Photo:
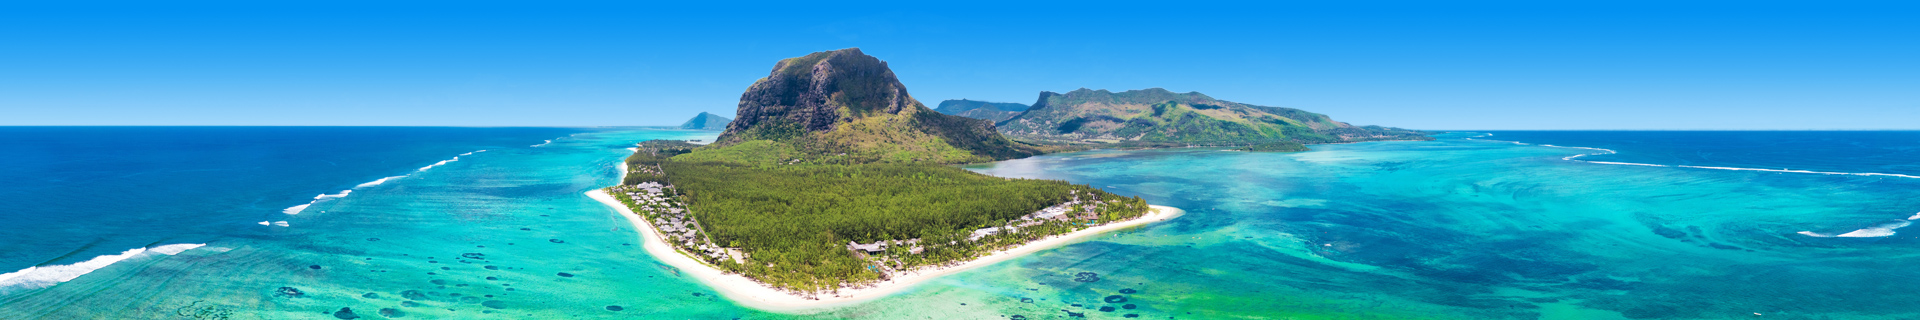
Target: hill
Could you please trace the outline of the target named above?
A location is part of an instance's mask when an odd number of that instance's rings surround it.
[[[1024,104],[978,101],[962,99],[948,100],[941,102],[935,111],[946,114],[998,122],[1013,118],[1030,107]]]
[[[697,115],[680,126],[681,129],[710,130],[724,130],[732,120],[721,116],[705,112],[702,112]]]
[[[1297,109],[1251,105],[1216,99],[1197,92],[1176,93],[1160,88],[1114,92],[1082,88],[1065,94],[1042,92],[1038,100],[1027,112],[999,123],[999,130],[1010,135],[1032,139],[1062,141],[1085,141],[1217,145],[1247,145],[1283,141],[1311,144],[1387,140],[1431,140],[1420,131],[1374,126],[1356,126],[1336,121],[1325,115]]]
[[[716,268],[805,296],[871,283],[925,267],[950,265],[1030,241],[1145,215],[1148,207],[1143,199],[1118,196],[1089,186],[1053,180],[999,178],[971,172],[946,164],[1006,159],[1038,154],[1035,146],[1018,143],[998,133],[988,121],[937,113],[914,100],[884,62],[852,48],[784,59],[743,93],[736,118],[712,145],[700,146],[678,141],[641,142],[627,160],[628,174],[622,185],[605,190],[650,224],[678,251]]]
[[[731,123],[712,148],[695,153],[741,151],[790,155],[801,161],[832,163],[961,163],[999,160],[1030,156],[1041,152],[1032,146],[1015,142],[995,131],[991,122],[934,112],[912,98],[884,61],[852,48],[815,53],[778,62],[768,76],[757,81],[743,94],[738,109],[738,119]]]

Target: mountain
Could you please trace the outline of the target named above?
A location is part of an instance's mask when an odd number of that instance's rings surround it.
[[[1197,92],[1176,93],[1160,88],[1114,92],[1082,88],[1063,94],[1043,91],[1034,105],[1024,113],[998,123],[999,130],[1010,135],[1040,140],[1101,141],[1109,142],[1130,141],[1170,144],[1244,145],[1283,141],[1290,141],[1309,144],[1385,140],[1431,140],[1420,131],[1374,126],[1356,126],[1336,121],[1325,115],[1297,109],[1261,106],[1219,100]]]
[[[705,112],[702,112],[697,115],[680,126],[681,129],[712,130],[724,130],[732,120],[721,116]]]
[[[941,113],[997,122],[1003,121],[1016,116],[1028,109],[1028,105],[1016,103],[1006,103],[979,101],[960,99],[958,100],[947,100],[940,103],[934,110]]]
[[[733,153],[769,160],[799,159],[851,163],[891,162],[956,163],[990,161],[1030,156],[1040,153],[1032,146],[1018,143],[996,132],[991,122],[935,112],[911,97],[885,62],[863,53],[857,48],[814,53],[778,62],[767,77],[757,80],[742,96],[738,106],[738,116],[714,144],[691,156],[731,149]]]

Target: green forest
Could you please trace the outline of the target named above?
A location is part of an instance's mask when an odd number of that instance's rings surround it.
[[[1275,142],[1262,143],[1236,149],[1240,151],[1271,152],[1294,152],[1309,151],[1308,147],[1300,143],[1291,141],[1279,141]]]
[[[684,203],[691,216],[715,245],[745,251],[746,263],[714,257],[700,258],[718,267],[779,287],[802,292],[817,292],[884,279],[890,271],[967,261],[1003,248],[1112,221],[1136,218],[1149,210],[1143,199],[1115,195],[1092,187],[1055,180],[1017,179],[988,176],[945,165],[885,163],[822,163],[810,161],[781,161],[793,150],[767,146],[764,140],[713,149],[676,141],[649,141],[640,144],[637,152],[626,160],[629,170],[625,185],[655,182],[673,186],[675,203]],[[849,249],[847,244],[917,239],[917,253],[906,245],[870,254]],[[1056,219],[1022,220],[1023,216],[1077,199],[1067,215]],[[969,240],[975,229],[1022,224],[1017,230]],[[680,248],[699,258],[698,248]]]

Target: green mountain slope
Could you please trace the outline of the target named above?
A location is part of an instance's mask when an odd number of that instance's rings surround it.
[[[705,112],[702,112],[683,124],[679,128],[684,129],[707,130],[724,130],[731,121],[731,119]]]
[[[791,292],[810,295],[867,284],[927,266],[947,265],[972,259],[1022,243],[1146,214],[1148,207],[1142,199],[1117,196],[1092,187],[1055,180],[1015,179],[988,176],[945,164],[1005,159],[1036,154],[1035,147],[1016,142],[995,131],[989,121],[937,113],[911,98],[884,62],[853,49],[815,53],[778,62],[770,75],[755,82],[742,96],[738,116],[714,144],[701,146],[678,141],[644,141],[627,160],[629,174],[623,185],[606,190],[647,221],[678,251],[710,265]],[[1044,209],[1062,213],[1038,218],[1035,213]],[[885,244],[885,250],[864,249]]]
[[[1251,105],[1216,99],[1197,92],[1177,93],[1158,88],[1113,93],[1106,90],[1091,90],[1082,88],[1065,94],[1042,92],[1039,99],[1028,111],[998,124],[999,130],[1010,135],[1044,140],[1095,141],[1132,141],[1186,144],[1243,145],[1282,141],[1305,143],[1329,143],[1386,140],[1431,140],[1419,131],[1373,126],[1356,126],[1336,121],[1325,115],[1297,109]]]
[[[935,112],[911,97],[885,62],[852,48],[816,53],[780,61],[768,76],[757,81],[742,95],[737,119],[730,124],[714,145],[690,156],[701,157],[703,153],[723,153],[733,149],[752,149],[757,155],[782,154],[804,161],[827,163],[960,163],[998,160],[1029,156],[1040,153],[1032,147],[1012,141],[994,130],[991,122]]]
[[[1018,115],[1030,106],[1023,104],[979,101],[960,99],[958,100],[947,100],[940,103],[934,110],[940,113],[996,122],[1004,121]]]

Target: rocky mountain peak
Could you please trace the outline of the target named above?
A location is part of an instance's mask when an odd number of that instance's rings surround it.
[[[855,119],[882,114],[898,114],[918,104],[909,94],[885,62],[863,53],[857,47],[816,53],[778,61],[768,76],[757,81],[743,94],[739,103],[737,119],[730,124],[723,140],[765,123],[779,124],[808,132],[830,131],[838,125]]]

